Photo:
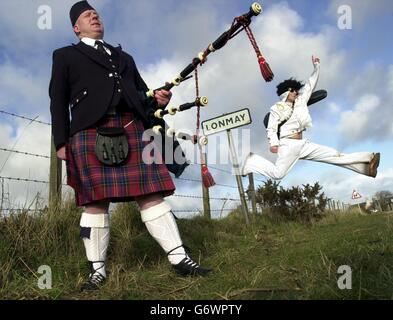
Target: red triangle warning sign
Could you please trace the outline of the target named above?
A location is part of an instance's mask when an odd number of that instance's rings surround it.
[[[353,190],[352,197],[352,199],[357,199],[361,198],[361,195],[355,190]]]

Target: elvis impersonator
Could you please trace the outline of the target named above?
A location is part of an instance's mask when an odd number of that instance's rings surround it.
[[[284,178],[289,171],[299,159],[309,160],[327,163],[346,168],[371,177],[376,177],[380,159],[380,153],[361,152],[348,154],[341,153],[331,148],[313,143],[306,139],[303,139],[303,132],[308,128],[312,127],[312,123],[307,104],[318,80],[320,69],[320,59],[313,56],[312,61],[315,69],[305,86],[292,78],[284,81],[277,86],[277,93],[281,100],[271,107],[269,119],[267,127],[267,134],[271,152],[277,154],[277,160],[274,164],[260,156],[252,153],[248,155],[244,163],[241,171],[242,175],[246,175],[252,172],[257,172],[269,178],[277,180]]]
[[[189,257],[184,249],[177,225],[169,204],[163,198],[174,193],[175,187],[165,164],[146,164],[142,158],[143,149],[149,143],[142,140],[143,131],[150,127],[148,116],[148,106],[143,98],[148,89],[138,71],[133,58],[118,47],[114,47],[103,41],[104,26],[97,12],[87,1],[79,1],[73,5],[70,11],[70,17],[74,31],[80,40],[78,44],[54,50],[53,57],[52,77],[49,88],[49,93],[51,100],[52,129],[58,157],[66,161],[67,175],[67,182],[75,191],[77,205],[85,207],[80,220],[81,234],[91,270],[88,280],[82,285],[81,290],[97,290],[106,279],[106,259],[109,241],[110,225],[108,210],[110,202],[136,201],[140,209],[142,219],[151,235],[167,254],[169,261],[176,272],[182,275],[207,275],[211,270],[200,266]],[[155,93],[156,104],[161,107],[165,107],[171,99],[171,91],[161,90]]]

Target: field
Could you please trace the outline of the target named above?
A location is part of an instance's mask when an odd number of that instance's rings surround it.
[[[367,215],[356,213],[329,213],[323,220],[311,225],[282,221],[261,215],[252,217],[250,226],[246,227],[240,213],[234,212],[223,220],[207,220],[201,217],[178,220],[180,230],[185,244],[192,249],[191,256],[202,264],[214,268],[214,273],[205,278],[182,278],[173,273],[165,255],[147,232],[135,207],[128,205],[121,206],[112,216],[112,229],[108,268],[110,278],[99,293],[80,293],[78,287],[88,273],[82,242],[79,238],[79,211],[70,204],[39,215],[17,214],[0,220],[0,299],[106,299],[157,300],[190,299],[238,300],[291,299],[393,299],[393,222],[391,213]],[[352,289],[340,290],[338,286],[338,268],[344,264],[352,269]],[[42,265],[50,266],[52,274],[52,289],[40,290],[37,283],[42,275],[37,270]]]

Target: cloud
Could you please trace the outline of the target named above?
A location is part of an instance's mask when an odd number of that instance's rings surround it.
[[[352,203],[351,197],[353,189],[357,191],[363,196],[359,201],[360,202],[365,201],[366,198],[371,198],[377,191],[386,190],[393,190],[393,169],[391,168],[379,172],[375,179],[361,175],[354,175],[353,173],[344,171],[340,174],[336,174],[331,170],[326,172],[319,183],[323,186],[323,190],[328,197],[342,201],[346,203]]]
[[[279,3],[268,7],[261,16],[255,18],[251,27],[263,53],[275,73],[275,80],[268,84],[262,79],[253,49],[245,34],[240,34],[219,51],[210,55],[207,63],[199,69],[200,89],[201,94],[209,97],[209,106],[202,111],[202,119],[207,119],[243,108],[248,107],[251,111],[254,122],[250,127],[252,131],[252,149],[256,152],[266,154],[266,139],[260,139],[266,136],[262,121],[270,106],[276,102],[275,86],[277,82],[294,75],[300,79],[307,79],[312,71],[311,54],[318,55],[326,64],[322,66],[320,86],[329,90],[337,85],[343,78],[337,79],[337,75],[344,67],[345,54],[335,47],[336,42],[333,35],[327,27],[320,33],[312,33],[303,31],[305,23],[302,17],[286,3]],[[179,62],[181,54],[177,53],[150,65],[140,67],[142,75],[148,83],[161,84],[175,76],[190,60],[192,56],[184,57],[183,64]],[[192,111],[171,117],[166,117],[166,121],[177,128],[195,128],[196,113]],[[194,80],[190,80],[179,88],[174,88],[174,104],[192,100],[195,95]],[[208,39],[212,40],[228,28],[229,24],[223,24],[215,27],[214,31],[208,31],[213,35],[210,39],[204,35]],[[187,29],[188,33],[191,38],[200,33],[198,29]],[[178,27],[184,30],[189,20],[185,19]],[[205,46],[209,43],[205,41]]]
[[[0,103],[1,109],[11,110],[14,112],[21,112],[25,115],[29,116],[34,114],[35,116],[40,115],[46,120],[48,113],[46,109],[49,105],[49,100],[47,96],[47,76],[41,73],[35,73],[28,69],[20,67],[11,61],[7,61],[0,65],[0,89]]]
[[[0,141],[1,146],[6,149],[32,153],[40,155],[49,155],[50,151],[50,127],[45,125],[25,122],[22,120],[18,120],[13,123],[13,127],[17,128],[15,135],[12,127],[7,124],[0,124],[0,129],[2,133]],[[6,152],[0,152],[0,176],[22,179],[49,181],[49,160],[44,158],[29,156],[21,154]],[[46,184],[22,181],[16,181],[4,180],[4,184],[10,195],[9,200],[11,207],[15,205],[19,207],[24,207],[39,191],[44,199],[47,199],[48,187]]]
[[[344,112],[360,115],[363,109],[374,108],[368,118],[363,120],[367,129],[374,123],[370,136],[371,140],[377,142],[381,136],[387,139],[393,134],[393,126],[388,109],[391,102],[388,95],[393,93],[393,68],[386,69],[383,63],[370,64],[367,70],[363,66],[363,61],[356,61],[356,48],[350,47],[350,43],[343,46],[336,25],[324,26],[318,31],[309,32],[304,13],[296,11],[294,2],[280,2],[265,7],[265,11],[259,16],[254,18],[251,27],[262,52],[276,75],[273,83],[265,83],[261,76],[254,51],[244,31],[233,39],[222,49],[210,55],[206,64],[199,68],[200,93],[209,97],[209,106],[200,113],[204,120],[247,107],[251,110],[253,123],[245,129],[250,129],[250,147],[253,151],[274,160],[267,150],[266,133],[261,121],[271,105],[276,102],[275,87],[278,82],[291,76],[306,80],[312,71],[311,54],[319,55],[322,62],[321,75],[318,87],[329,91],[329,115]],[[241,13],[239,2],[226,0],[177,2],[169,0],[164,7],[160,1],[91,1],[89,2],[100,11],[106,24],[106,41],[115,44],[120,42],[125,50],[133,55],[146,82],[153,88],[160,86],[177,75],[197,53],[203,50],[224,31],[229,28],[234,16]],[[23,115],[34,117],[40,114],[40,120],[50,121],[48,91],[51,63],[51,54],[54,49],[77,41],[71,30],[67,12],[75,0],[59,1],[47,0],[53,11],[53,30],[43,32],[37,28],[37,9],[42,1],[13,0],[0,2],[0,27],[3,31],[0,41],[1,52],[0,57],[0,103]],[[30,159],[13,154],[1,175],[48,180],[48,162],[44,159]],[[26,152],[49,154],[50,129],[31,125],[16,146]],[[1,146],[12,146],[27,124],[23,121],[6,120],[0,117]],[[196,132],[196,109],[166,118],[171,126]],[[19,202],[26,198],[27,191],[32,196],[37,190],[45,190],[45,186],[26,183],[10,182],[10,194]],[[174,94],[172,104],[177,105],[195,99],[195,88],[193,79],[172,90]],[[226,134],[222,133],[211,139],[208,154],[209,161],[218,159],[220,154],[229,153]],[[177,180],[178,192],[182,194],[201,194],[201,184]],[[201,199],[172,198],[173,206],[193,209],[201,206]],[[235,186],[234,176],[211,170],[218,183]],[[211,196],[236,196],[236,189],[214,187]],[[356,128],[349,133],[353,142],[361,142],[365,137],[358,125],[351,123]],[[329,118],[323,108],[312,111],[316,121],[328,122]],[[185,177],[200,179],[199,167],[195,166],[186,170]],[[363,73],[355,77],[348,65],[349,56],[354,64],[359,64]],[[347,132],[340,137],[332,134],[329,139],[346,140]],[[302,183],[310,177],[305,173],[298,182]],[[7,154],[0,152],[0,165]],[[346,129],[343,117],[340,121],[340,128]],[[219,202],[214,204],[214,209],[221,207]],[[199,151],[188,143],[187,148]],[[347,95],[345,100],[340,96],[343,92]],[[343,176],[350,182],[352,176]],[[322,127],[317,127],[312,132],[317,132]],[[231,170],[229,164],[223,168]],[[238,149],[239,158],[243,157]]]
[[[367,141],[385,141],[390,140],[393,136],[392,124],[393,122],[393,116],[391,112],[391,107],[393,104],[393,65],[385,66],[372,64],[364,69],[362,73],[355,78],[352,84],[348,87],[347,92],[349,101],[355,100],[356,102],[353,107],[347,106],[346,111],[341,114],[338,126],[339,131],[342,135],[341,142],[344,146],[355,143],[361,143]]]
[[[330,113],[335,114],[339,114],[341,110],[341,107],[337,104],[333,102],[332,102],[328,104],[328,109]]]
[[[341,118],[339,126],[341,131],[345,137],[348,142],[354,141],[362,139],[370,139],[370,129],[365,130],[365,128],[368,128],[368,124],[370,116],[375,113],[380,105],[380,100],[377,96],[373,95],[366,95],[361,97],[359,101],[355,106],[353,110],[346,111],[341,114]]]

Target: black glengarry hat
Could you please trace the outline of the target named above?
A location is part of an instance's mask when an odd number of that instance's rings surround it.
[[[85,11],[90,10],[96,10],[86,1],[79,1],[73,5],[70,11],[70,17],[72,25],[73,26],[75,26],[76,22],[81,14]]]
[[[291,89],[296,89],[294,90],[298,91],[305,85],[295,79],[291,78],[280,83],[277,87],[277,95],[279,96]]]

